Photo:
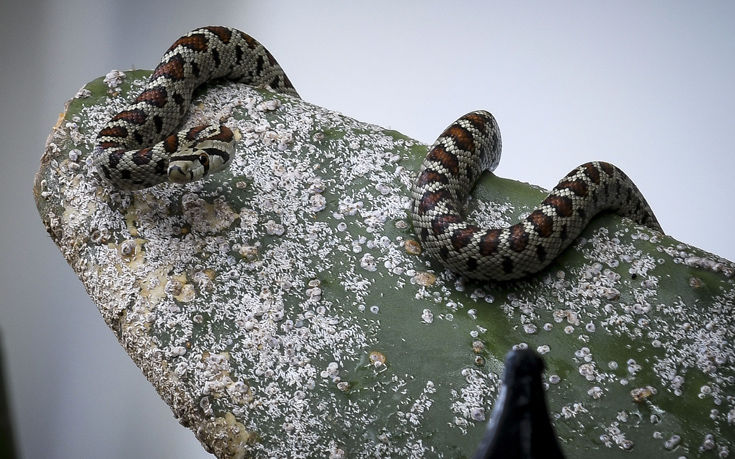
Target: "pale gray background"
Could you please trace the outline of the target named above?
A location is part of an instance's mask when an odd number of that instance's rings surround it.
[[[190,432],[180,425],[116,342],[78,281],[44,231],[33,204],[31,186],[46,137],[64,103],[82,84],[115,68],[152,68],[173,39],[199,25],[220,24],[238,27],[255,36],[273,52],[305,99],[362,120],[393,128],[430,144],[448,123],[468,111],[484,107],[497,116],[504,140],[504,156],[497,174],[550,187],[577,164],[600,158],[619,165],[639,184],[669,235],[735,260],[731,229],[735,223],[733,170],[735,165],[735,2],[512,2],[514,6],[484,2],[353,2],[83,1],[3,1],[0,6],[0,146],[1,284],[0,322],[20,448],[25,457],[73,458],[90,457],[208,457]]]

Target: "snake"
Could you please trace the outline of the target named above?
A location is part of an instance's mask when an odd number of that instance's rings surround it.
[[[578,237],[594,216],[608,210],[662,233],[661,227],[653,212],[640,191],[629,177],[617,167],[607,162],[597,161],[582,164],[563,177],[542,202],[519,222],[504,227],[482,228],[466,220],[463,210],[468,195],[483,172],[495,170],[499,162],[502,144],[498,126],[494,117],[488,111],[474,111],[463,116],[448,126],[431,147],[421,166],[412,188],[413,204],[411,214],[414,229],[424,250],[450,270],[471,279],[490,281],[506,281],[528,276],[544,269]]]
[[[653,212],[640,191],[628,176],[612,164],[600,161],[586,163],[574,169],[561,180],[541,203],[519,222],[504,227],[484,228],[472,223],[465,218],[465,202],[482,173],[495,171],[500,159],[502,142],[496,119],[488,111],[474,111],[463,116],[448,126],[429,149],[411,189],[413,201],[410,211],[414,231],[424,251],[451,271],[468,278],[483,281],[503,281],[523,278],[543,270],[573,242],[598,213],[611,211],[657,231],[662,231]],[[113,187],[128,191],[140,190],[166,182],[185,183],[196,181],[227,167],[235,149],[234,131],[221,123],[203,124],[185,130],[175,131],[185,118],[195,90],[209,81],[228,80],[255,86],[267,86],[277,92],[299,98],[297,91],[271,53],[255,39],[240,30],[221,26],[208,26],[195,29],[175,41],[166,52],[137,97],[107,122],[98,133],[92,164]]]
[[[218,80],[233,81],[255,86],[267,86],[280,93],[298,97],[298,93],[273,56],[262,44],[247,34],[234,28],[219,26],[208,26],[195,29],[175,41],[165,53],[136,98],[114,116],[98,131],[92,164],[113,187],[127,191],[140,190],[165,182],[184,183],[193,182],[227,167],[235,149],[235,135],[226,125],[218,123],[198,125],[186,130],[175,131],[186,117],[195,89],[208,82]]]

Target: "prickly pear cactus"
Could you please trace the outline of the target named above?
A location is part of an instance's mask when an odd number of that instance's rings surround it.
[[[140,89],[149,71],[113,72],[88,84],[70,101],[49,138],[33,191],[44,225],[122,345],[183,424],[190,427],[205,447],[220,457],[470,456],[479,442],[497,394],[504,354],[512,347],[530,347],[542,354],[547,364],[547,397],[561,443],[569,457],[617,457],[622,451],[665,457],[696,456],[704,452],[725,457],[735,446],[735,295],[732,263],[611,215],[597,218],[580,239],[546,271],[530,279],[503,285],[464,282],[422,255],[407,218],[410,185],[427,147],[396,132],[360,122],[290,97],[235,84],[208,87],[192,105],[190,123],[219,119],[239,131],[236,159],[228,171],[187,186],[165,185],[130,194],[105,187],[88,165],[97,129]],[[544,196],[534,187],[489,175],[478,186],[468,207],[471,217],[484,224],[507,224],[523,215]]]

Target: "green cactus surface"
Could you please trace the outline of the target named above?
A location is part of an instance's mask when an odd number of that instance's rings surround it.
[[[191,429],[206,449],[221,457],[470,457],[481,439],[498,393],[504,355],[512,348],[536,349],[546,361],[546,395],[560,443],[568,457],[724,457],[735,448],[735,267],[732,263],[614,215],[600,215],[562,256],[538,275],[511,284],[479,283],[461,280],[421,253],[408,216],[411,184],[428,147],[397,132],[361,122],[292,97],[233,83],[205,87],[194,100],[186,126],[218,120],[237,130],[237,152],[229,169],[187,186],[168,184],[133,193],[111,190],[89,165],[99,127],[140,91],[150,71],[113,72],[86,85],[71,99],[49,137],[33,193],[44,225],[121,344],[183,424]],[[485,173],[466,207],[469,217],[482,225],[507,225],[526,215],[546,194],[538,188]]]

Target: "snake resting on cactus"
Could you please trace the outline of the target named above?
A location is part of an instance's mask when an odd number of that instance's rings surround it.
[[[536,209],[518,223],[503,228],[483,228],[466,221],[463,214],[464,202],[482,173],[494,170],[500,160],[501,146],[500,133],[494,117],[486,111],[476,111],[463,116],[451,124],[432,145],[419,171],[412,190],[413,203],[411,214],[414,230],[426,252],[452,271],[473,279],[498,281],[520,278],[542,270],[576,238],[594,216],[603,211],[612,211],[661,232],[655,216],[637,187],[620,169],[606,162],[589,162],[574,169],[558,183]],[[123,110],[115,115],[98,133],[94,164],[112,186],[124,190],[138,190],[167,181],[182,183],[194,181],[226,167],[234,151],[235,140],[232,130],[221,124],[202,125],[175,133],[185,117],[195,89],[209,80],[226,79],[255,86],[266,85],[276,91],[298,97],[298,93],[274,58],[263,45],[245,33],[229,27],[210,26],[196,29],[177,40],[166,52],[141,93]]]

